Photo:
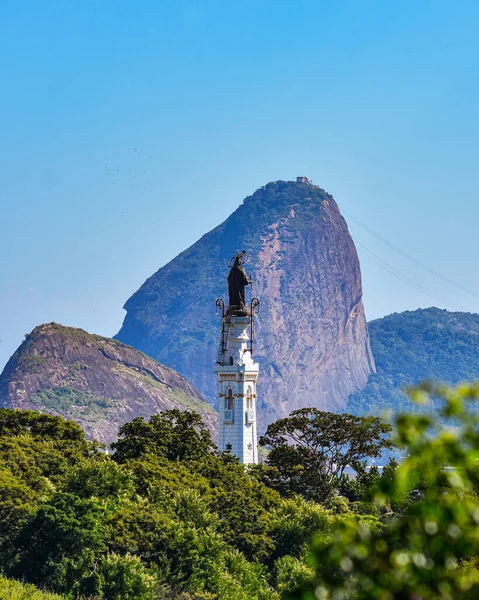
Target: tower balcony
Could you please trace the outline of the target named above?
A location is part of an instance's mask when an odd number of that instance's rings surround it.
[[[257,376],[259,372],[259,364],[253,361],[247,364],[232,364],[234,365],[226,364],[219,364],[217,363],[215,371],[214,371],[220,380],[233,378],[235,380],[240,380],[245,378],[249,378],[246,375]]]
[[[249,317],[251,314],[251,310],[250,306],[245,305],[243,306],[236,306],[232,305],[234,306],[228,306],[226,309],[225,315],[227,316],[236,317]]]

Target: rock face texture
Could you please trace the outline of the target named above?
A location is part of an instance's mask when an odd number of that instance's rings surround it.
[[[9,361],[0,377],[0,407],[38,410],[74,420],[82,426],[89,437],[107,443],[115,441],[120,426],[138,416],[148,417],[161,411],[174,408],[195,410],[200,413],[208,427],[215,432],[217,428],[217,415],[188,381],[171,369],[165,367],[140,352],[117,341],[88,333],[82,330],[51,323],[37,327],[28,336]]]
[[[125,305],[127,314],[117,338],[174,368],[190,380],[210,403],[216,406],[216,386],[214,372],[220,333],[220,318],[215,315],[215,300],[219,295],[227,300],[228,262],[237,250],[245,249],[250,255],[244,269],[254,277],[253,293],[261,302],[256,329],[255,359],[260,363],[258,418],[260,428],[299,407],[312,406],[333,410],[344,408],[349,394],[363,387],[374,367],[362,301],[361,275],[357,254],[346,224],[332,196],[307,180],[295,182],[277,181],[258,189],[225,221],[150,277]]]

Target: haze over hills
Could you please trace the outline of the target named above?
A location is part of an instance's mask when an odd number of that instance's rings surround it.
[[[117,341],[88,333],[82,330],[51,323],[35,328],[10,359],[0,377],[0,407],[38,410],[74,420],[81,425],[89,437],[108,443],[116,440],[119,427],[137,416],[149,417],[158,412],[175,408],[195,410],[200,413],[207,426],[215,433],[217,428],[217,415],[190,383],[172,369],[163,366],[140,352]]]
[[[297,182],[277,181],[266,185],[244,200],[241,206],[223,223],[208,233],[149,278],[125,304],[127,314],[121,329],[116,337],[177,370],[190,380],[212,404],[216,403],[216,386],[213,372],[218,349],[220,320],[215,314],[215,299],[220,296],[226,298],[228,262],[237,250],[245,249],[251,257],[245,268],[254,278],[253,294],[261,300],[256,339],[256,356],[260,364],[259,405],[258,415],[263,425],[300,407],[315,406],[329,410],[344,409],[349,394],[363,387],[374,368],[362,300],[361,274],[357,254],[346,224],[333,197],[304,178],[298,178]]]
[[[217,416],[195,388],[182,376],[122,342],[52,323],[35,328],[12,357],[0,377],[0,406],[12,408],[31,408],[73,419],[82,426],[90,437],[109,443],[116,439],[119,426],[137,416],[148,416],[169,408],[190,409],[198,411],[211,430],[217,432]],[[327,408],[359,415],[370,414],[378,415],[385,410],[399,411],[410,410],[412,406],[404,391],[405,387],[429,379],[453,384],[477,379],[479,375],[479,314],[449,311],[432,308],[393,314],[369,323],[371,345],[377,368],[363,389],[350,395],[346,404]],[[261,331],[272,337],[278,335],[280,343],[288,343],[293,353],[301,351],[301,337],[307,328],[304,319],[297,330],[282,331],[274,319],[265,315],[265,305],[271,309],[272,302],[266,294],[268,287],[263,278],[261,283],[264,296],[260,323]],[[270,421],[275,415],[273,403],[275,390],[282,390],[274,376],[267,379],[263,386],[271,391],[261,395],[260,418],[265,410]],[[191,337],[192,356],[200,358],[213,379],[213,368],[201,352],[201,338]],[[288,376],[281,384],[293,390],[300,382],[299,374],[285,370]],[[316,384],[321,385],[325,381],[322,363],[319,359]],[[216,352],[218,327],[212,322],[213,352]],[[337,349],[328,347],[330,360],[338,360]],[[258,273],[264,278],[263,265],[257,265],[256,283],[259,288]],[[301,318],[317,313],[308,305]],[[182,347],[184,332],[177,331],[178,347]],[[280,408],[287,412],[295,407],[284,402]],[[294,314],[284,321],[290,326],[298,314]],[[322,344],[319,336],[310,346]],[[339,345],[348,342],[340,338],[335,341]],[[203,328],[209,325],[203,313]],[[292,337],[298,335],[297,348]],[[276,373],[277,363],[269,367]],[[309,358],[317,360],[314,351]],[[263,343],[261,352],[268,352]],[[281,305],[288,308],[289,304],[283,301]]]
[[[228,262],[237,249],[247,249],[250,257],[245,269],[253,275],[253,294],[262,300],[256,326],[255,355],[260,364],[258,421],[261,427],[299,407],[315,406],[328,411],[378,415],[383,409],[407,410],[412,407],[402,388],[429,379],[453,383],[479,378],[479,315],[432,308],[393,314],[366,324],[363,308],[359,260],[346,224],[333,197],[304,178],[294,182],[273,182],[257,190],[225,221],[150,277],[126,303],[127,314],[117,341],[52,323],[35,328],[9,361],[0,377],[0,406],[37,409],[77,420],[90,436],[109,443],[115,439],[120,425],[138,415],[148,416],[171,407],[197,409],[213,432],[216,428],[216,384],[214,372],[220,332],[220,317],[215,314],[215,298],[227,298]]]
[[[345,410],[354,414],[378,414],[383,410],[411,410],[414,406],[403,391],[406,386],[415,385],[424,380],[430,380],[453,384],[463,381],[472,381],[479,378],[479,314],[463,312],[452,312],[433,307],[393,314],[373,321],[368,324],[372,350],[376,361],[377,373],[371,375],[365,389],[350,396]]]

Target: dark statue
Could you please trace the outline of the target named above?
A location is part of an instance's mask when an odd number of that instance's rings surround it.
[[[228,276],[229,303],[229,307],[234,308],[239,311],[244,312],[245,310],[245,286],[251,284],[252,282],[248,277],[243,266],[242,266],[246,259],[246,254],[243,250],[241,253],[237,252],[233,260],[234,260],[231,270]]]

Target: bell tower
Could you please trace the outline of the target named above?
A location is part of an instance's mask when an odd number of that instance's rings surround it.
[[[259,300],[253,297],[248,305],[245,301],[245,286],[252,285],[252,279],[247,276],[243,266],[247,259],[245,251],[236,254],[229,264],[231,268],[228,279],[229,303],[227,307],[221,298],[216,299],[216,305],[221,311],[222,322],[221,337],[215,374],[218,380],[218,392],[220,400],[219,419],[219,449],[237,455],[243,464],[258,464],[258,454],[256,412],[256,388],[259,366],[253,359],[254,329],[254,317],[259,305]]]

